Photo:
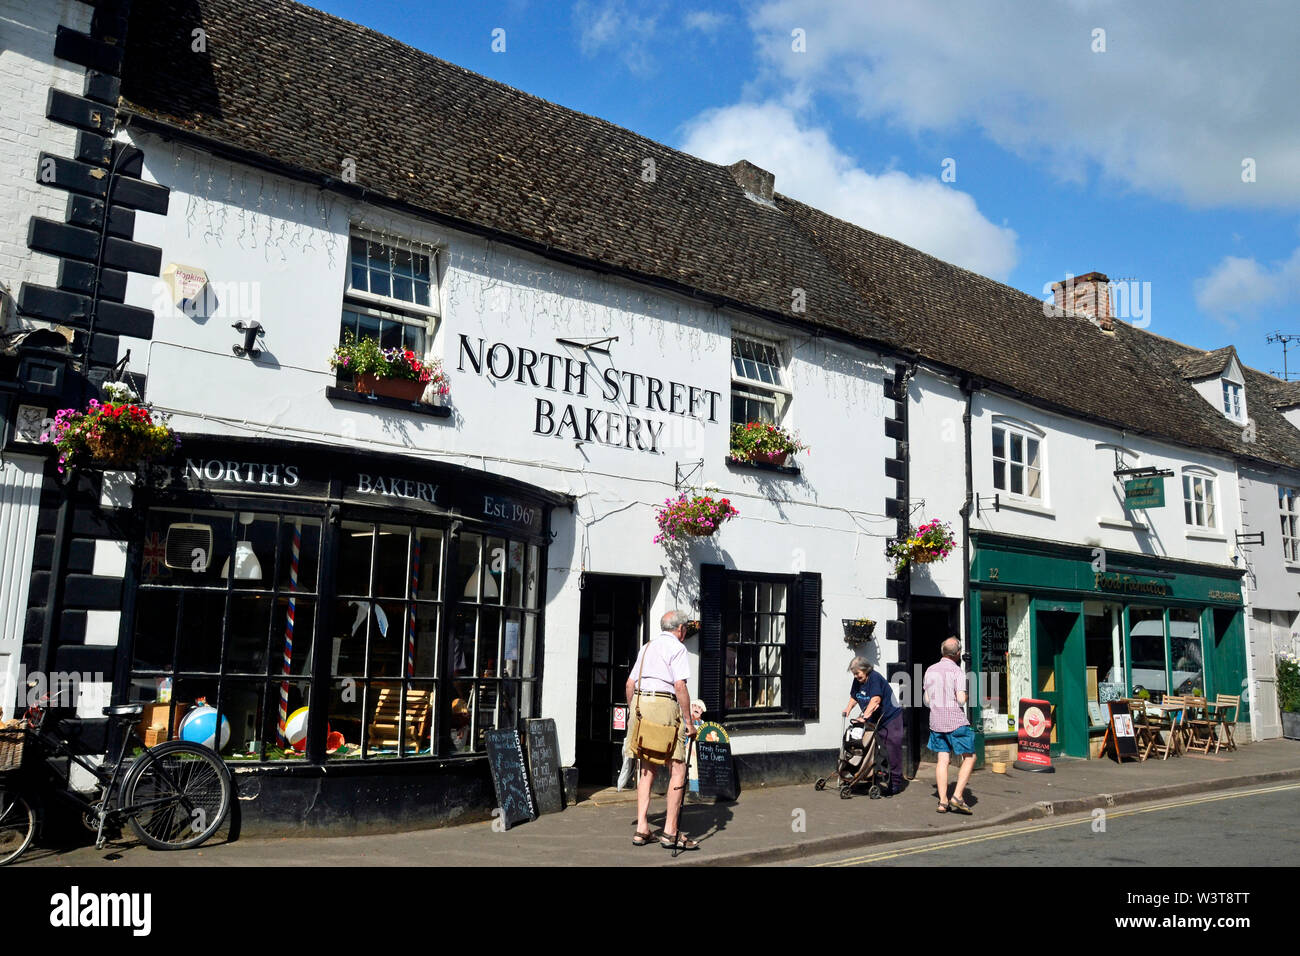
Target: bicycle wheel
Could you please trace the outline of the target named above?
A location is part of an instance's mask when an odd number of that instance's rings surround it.
[[[230,809],[234,789],[227,768],[217,753],[203,746],[181,741],[168,741],[147,751],[136,760],[124,779],[120,793],[119,808],[140,840],[153,849],[164,850],[186,849],[201,845],[220,827]]]
[[[31,805],[19,794],[9,791],[0,791],[0,866],[8,864],[19,858],[32,842],[36,827],[36,815]]]

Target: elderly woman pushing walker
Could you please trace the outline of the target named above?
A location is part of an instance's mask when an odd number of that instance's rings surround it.
[[[855,656],[848,667],[854,678],[850,691],[850,699],[842,713],[847,718],[856,706],[862,712],[853,722],[862,723],[879,713],[877,731],[880,742],[885,745],[891,780],[890,788],[881,790],[880,795],[886,798],[901,791],[903,786],[902,765],[902,710],[895,702],[892,687],[880,673],[874,671],[871,664],[865,657]]]

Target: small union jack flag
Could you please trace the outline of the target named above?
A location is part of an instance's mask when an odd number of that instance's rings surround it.
[[[142,569],[145,580],[151,580],[161,576],[163,570],[166,551],[165,542],[158,532],[154,532],[145,539]]]

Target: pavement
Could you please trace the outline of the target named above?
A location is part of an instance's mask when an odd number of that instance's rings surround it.
[[[702,845],[700,850],[673,856],[655,844],[640,849],[630,844],[635,825],[635,794],[602,790],[559,812],[501,831],[488,822],[391,834],[340,837],[248,838],[224,843],[222,833],[197,851],[158,854],[132,841],[95,848],[32,848],[17,865],[94,867],[287,866],[561,866],[753,865],[982,828],[1105,807],[1118,807],[1167,798],[1300,779],[1300,743],[1276,740],[1244,745],[1238,751],[1118,764],[1108,759],[1055,761],[1056,773],[976,771],[965,797],[974,815],[937,814],[933,764],[925,764],[901,794],[873,801],[863,792],[842,800],[834,789],[816,792],[812,785],[750,788],[732,803],[688,803],[683,812],[683,830]],[[651,825],[661,828],[665,802],[657,796],[651,804]]]

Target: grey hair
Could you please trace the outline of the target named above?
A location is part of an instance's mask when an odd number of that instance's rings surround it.
[[[857,670],[861,670],[866,671],[870,670],[872,666],[869,660],[865,657],[860,655],[854,657],[851,662],[848,669],[851,672]]]
[[[663,631],[670,632],[675,630],[692,619],[687,612],[679,609],[666,612],[661,618],[660,626]]]
[[[957,637],[953,636],[945,640],[941,647],[941,652],[942,656],[955,660],[959,660],[961,655],[961,642]]]

